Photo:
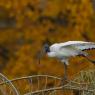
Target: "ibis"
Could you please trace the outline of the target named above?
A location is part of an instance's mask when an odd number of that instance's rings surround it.
[[[92,63],[95,64],[95,61],[89,58],[89,55],[85,50],[95,49],[95,43],[93,42],[78,41],[66,41],[68,42],[60,43],[55,43],[51,45],[47,44],[44,44],[42,51],[41,49],[40,59],[44,52],[45,53],[46,53],[48,57],[52,57],[53,58],[54,57],[60,60],[64,65],[64,79],[67,79],[67,67],[69,64],[69,62],[68,62],[71,57],[80,56],[84,57]]]

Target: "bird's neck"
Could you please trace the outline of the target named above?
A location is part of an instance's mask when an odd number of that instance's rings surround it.
[[[47,48],[46,51],[46,53],[49,53],[50,52],[50,48]]]
[[[46,51],[46,53],[50,53],[50,51]]]

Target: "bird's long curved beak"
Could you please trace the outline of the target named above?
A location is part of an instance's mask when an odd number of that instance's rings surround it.
[[[40,61],[43,56],[45,53],[45,51],[43,47],[38,55],[38,62],[40,65]]]

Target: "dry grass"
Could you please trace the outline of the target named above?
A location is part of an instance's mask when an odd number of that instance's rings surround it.
[[[65,81],[63,86],[62,83],[62,82],[61,78],[56,77],[47,75],[36,75],[24,77],[18,78],[12,80],[8,80],[5,76],[1,74],[1,80],[3,80],[0,84],[0,93],[2,93],[2,95],[35,95],[33,94],[40,95],[63,95],[61,94],[68,95],[95,95],[95,70],[89,70],[87,71],[82,71],[78,74],[75,76],[73,80],[70,80],[66,82]],[[23,83],[23,87],[22,85]]]

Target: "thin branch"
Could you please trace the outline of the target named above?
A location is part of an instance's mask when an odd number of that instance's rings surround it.
[[[8,78],[6,77],[2,74],[0,72],[0,77],[2,77],[2,81],[4,78],[4,81],[7,81],[12,87],[16,95],[20,95],[19,94],[17,90],[10,80],[6,79]],[[5,82],[5,83],[6,83],[7,82]]]
[[[9,81],[12,82],[19,80],[32,78],[37,77],[44,77],[55,78],[59,80],[60,80],[62,79],[54,76],[46,75],[32,75],[34,76],[29,76],[17,78],[7,81],[0,83],[0,85],[3,85],[4,83],[8,83]]]
[[[79,91],[85,91],[90,92],[94,92],[95,90],[90,90],[82,88],[77,88],[79,87],[74,86],[76,87],[72,86],[69,86],[69,87],[66,85],[62,86],[53,88],[46,89],[37,91],[24,94],[25,95],[37,94],[38,93],[51,91],[56,90],[61,90],[65,89],[74,90],[78,90],[79,89]]]

